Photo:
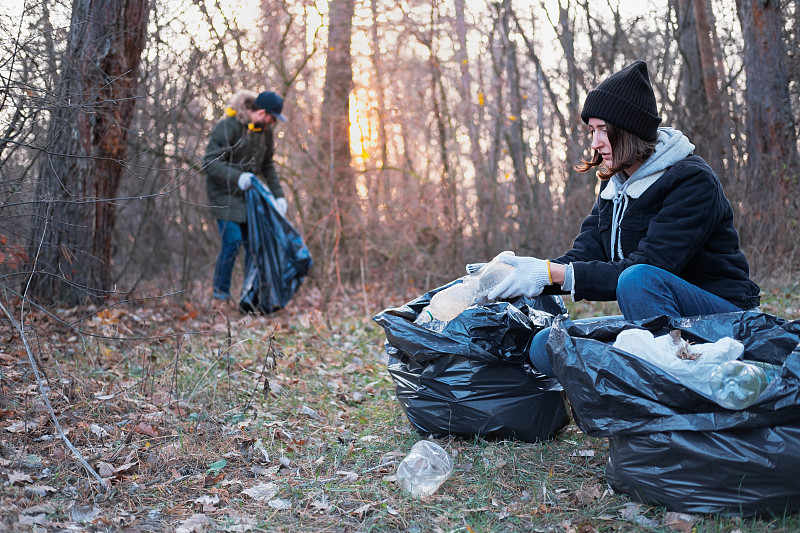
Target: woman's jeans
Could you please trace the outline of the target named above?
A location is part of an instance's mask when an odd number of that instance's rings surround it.
[[[225,300],[230,299],[230,288],[233,269],[240,247],[244,244],[245,252],[245,273],[249,270],[251,259],[247,238],[247,224],[218,219],[217,223],[221,238],[221,249],[216,262],[213,281],[213,298]]]
[[[617,302],[626,320],[635,321],[663,315],[675,318],[741,311],[739,307],[688,282],[662,269],[648,265],[634,265],[624,270],[618,279],[617,290]],[[549,376],[553,376],[553,371],[545,348],[551,328],[545,328],[534,336],[530,349],[530,359],[536,369]],[[586,320],[598,320],[594,318]]]

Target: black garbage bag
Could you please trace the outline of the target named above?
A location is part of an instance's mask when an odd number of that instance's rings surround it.
[[[274,197],[267,187],[258,180],[253,180],[252,187],[246,191],[246,204],[248,227],[248,237],[252,261],[245,275],[239,305],[240,310],[244,312],[258,312],[269,314],[285,307],[301,285],[313,263],[310,253],[298,231],[277,210]]]
[[[451,435],[462,437],[509,438],[532,442],[550,439],[570,421],[558,381],[539,373],[530,366],[528,358],[528,346],[533,335],[551,323],[554,316],[566,312],[559,297],[547,296],[511,303],[497,303],[469,308],[448,323],[440,333],[413,323],[435,293],[461,280],[456,281],[434,290],[401,307],[388,309],[375,316],[374,320],[384,328],[387,337],[386,350],[390,358],[388,369],[396,385],[396,395],[410,422],[417,432],[425,436],[441,437]]]
[[[745,516],[790,513],[800,510],[800,402],[800,322],[755,312],[740,312],[679,319],[663,317],[634,322],[611,318],[582,323],[556,319],[547,347],[556,377],[564,386],[577,425],[589,435],[609,437],[609,461],[605,475],[611,487],[644,503],[660,505],[679,512],[714,513]],[[657,337],[677,328],[683,338],[693,343],[714,342],[728,336],[744,343],[743,359],[781,365],[781,372],[751,406],[741,410],[727,410],[708,397],[683,385],[677,378],[642,359],[612,347],[618,333],[629,328],[645,328]]]

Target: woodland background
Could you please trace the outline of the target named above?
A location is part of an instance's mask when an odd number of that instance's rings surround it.
[[[798,125],[800,121],[800,0],[665,0],[629,5],[610,0],[480,1],[274,0],[0,0],[0,422],[0,531],[84,530],[97,531],[532,531],[596,533],[600,531],[799,531],[797,515],[751,518],[685,515],[636,503],[608,488],[604,475],[609,449],[606,439],[587,437],[573,424],[549,442],[441,439],[457,463],[453,475],[432,498],[420,501],[405,494],[393,481],[398,462],[419,438],[407,421],[386,368],[385,335],[370,317],[463,274],[464,264],[489,258],[505,249],[540,256],[559,254],[568,247],[596,195],[597,177],[571,171],[589,144],[579,114],[585,94],[607,75],[636,59],[647,60],[664,123],[683,130],[717,172],[734,207],[744,249],[763,292],[762,312],[798,319]],[[277,157],[289,201],[289,217],[305,237],[316,264],[290,306],[267,317],[209,308],[211,276],[220,239],[208,214],[201,161],[208,134],[234,91],[244,87],[284,94],[289,122],[277,128]],[[614,302],[567,302],[572,317],[614,314]]]
[[[586,93],[607,75],[636,59],[647,60],[664,124],[684,131],[717,172],[734,207],[743,245],[757,281],[796,279],[798,252],[798,125],[800,121],[800,1],[661,0],[629,10],[624,3],[588,0],[431,2],[367,0],[228,2],[202,0],[24,1],[3,7],[0,61],[0,282],[7,298],[24,292],[38,303],[70,305],[104,301],[110,296],[130,298],[208,293],[218,241],[214,221],[208,218],[201,161],[210,127],[221,118],[229,96],[241,87],[282,93],[289,122],[278,127],[277,155],[290,206],[288,215],[304,235],[316,263],[307,283],[322,289],[323,301],[347,286],[425,290],[463,274],[463,263],[484,260],[505,249],[543,257],[565,252],[595,197],[597,178],[571,169],[587,152],[586,128],[578,116]]]

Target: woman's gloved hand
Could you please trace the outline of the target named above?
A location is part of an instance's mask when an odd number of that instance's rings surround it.
[[[241,190],[245,191],[252,186],[252,181],[255,177],[254,173],[247,172],[243,172],[245,173],[241,173],[238,179],[238,185]]]
[[[546,286],[552,283],[549,265],[549,261],[532,257],[518,256],[502,253],[496,259],[514,267],[514,271],[505,278],[492,289],[487,296],[489,300],[495,301],[499,299],[511,299],[522,296],[533,298],[540,295]]]
[[[285,216],[288,206],[287,201],[284,197],[280,197],[275,199],[277,209],[282,216]]]

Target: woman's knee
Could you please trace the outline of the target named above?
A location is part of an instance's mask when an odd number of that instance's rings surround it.
[[[617,285],[618,289],[621,287],[643,287],[658,275],[656,274],[662,270],[657,267],[646,264],[637,264],[627,268],[619,275]]]
[[[533,366],[540,372],[551,377],[553,372],[546,349],[546,346],[551,329],[550,326],[541,330],[535,334],[531,342],[529,353],[529,357]]]

